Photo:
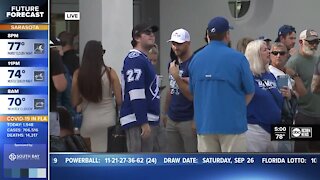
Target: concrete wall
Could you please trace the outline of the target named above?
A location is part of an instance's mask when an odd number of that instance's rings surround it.
[[[134,2],[133,17],[133,24],[135,25],[141,23],[146,23],[159,26],[160,22],[159,1],[161,0],[136,0],[132,2]],[[156,40],[156,44],[159,44],[160,42],[159,32],[156,32],[155,34]],[[157,73],[160,73],[160,63],[159,63],[155,66],[156,68]]]
[[[130,43],[131,41],[131,33],[133,25],[133,0],[102,0],[102,7],[103,11],[102,16],[102,43],[106,51],[104,58],[107,65],[112,67],[118,74],[120,79],[120,73],[123,65],[123,61],[125,57],[129,51],[132,47]]]
[[[78,12],[79,10],[79,0],[50,0],[51,12],[51,13],[60,14],[64,14],[64,12],[69,11]]]
[[[88,1],[84,0],[80,0],[79,3],[80,19],[79,36],[79,40],[80,62],[82,57],[82,56],[85,45],[89,40],[96,40],[101,41],[102,39],[102,4],[101,0],[94,0]]]
[[[266,36],[274,40],[277,35],[278,28],[284,24],[292,25],[296,28],[298,36],[303,29],[312,28],[319,32],[320,32],[320,24],[318,19],[320,16],[320,12],[318,9],[320,6],[320,1],[316,0],[251,0],[251,6],[245,16],[239,19],[236,19],[231,16],[228,5],[228,0],[200,0],[196,1],[192,0],[160,0],[160,30],[161,62],[161,71],[163,75],[167,75],[167,63],[169,56],[170,44],[166,43],[166,41],[170,36],[172,31],[178,28],[184,28],[190,32],[192,44],[192,49],[195,50],[205,44],[203,38],[208,21],[213,17],[218,16],[222,16],[226,17],[234,28],[231,32],[233,47],[235,47],[236,43],[241,37],[246,36],[256,38],[261,35]],[[296,44],[297,47],[298,40]]]

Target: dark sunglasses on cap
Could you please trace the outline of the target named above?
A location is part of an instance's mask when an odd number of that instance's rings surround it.
[[[271,53],[276,56],[279,54],[282,56],[286,54],[286,52],[284,51],[272,51]]]
[[[308,42],[308,44],[313,45],[318,45],[319,44],[319,40],[316,39],[311,41],[306,40],[304,40]]]
[[[151,35],[153,33],[152,29],[147,29],[142,32],[142,33],[147,35]]]

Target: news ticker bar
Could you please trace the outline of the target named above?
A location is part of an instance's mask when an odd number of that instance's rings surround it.
[[[271,140],[284,141],[292,140],[293,141],[320,141],[320,125],[272,125],[271,134]]]
[[[259,164],[307,164],[311,165],[318,166],[318,160],[320,156],[319,154],[315,155],[309,154],[269,154],[265,155],[255,154],[97,154],[83,153],[79,154],[55,153],[50,153],[50,165],[53,167],[96,167],[113,166],[153,166],[176,165],[214,165],[223,164],[236,165]]]

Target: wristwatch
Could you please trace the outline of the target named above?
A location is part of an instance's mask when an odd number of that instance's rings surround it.
[[[296,73],[292,75],[291,78],[293,79],[300,76],[298,75],[300,74]]]

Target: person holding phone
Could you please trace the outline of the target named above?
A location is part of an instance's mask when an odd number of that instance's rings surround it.
[[[270,55],[271,65],[270,63],[269,68],[270,72],[275,76],[276,80],[279,76],[280,78],[278,81],[284,82],[282,78],[286,78],[290,77],[288,83],[287,87],[291,90],[291,95],[296,96],[304,96],[307,92],[307,91],[301,79],[295,71],[288,67],[285,67],[286,62],[287,63],[289,55],[288,51],[286,47],[283,43],[279,42],[277,42],[273,44],[272,43]]]
[[[297,97],[298,96],[302,96],[306,94],[306,90],[304,86],[302,81],[299,76],[295,76],[296,73],[291,69],[290,68],[286,68],[285,65],[288,59],[289,54],[287,49],[285,45],[281,42],[277,42],[273,44],[272,43],[270,57],[271,63],[269,67],[270,72],[274,75],[277,81],[277,85],[279,89],[289,89],[292,97],[292,99]],[[293,142],[291,141],[281,141],[278,145],[278,152],[293,152]],[[294,102],[292,101],[288,101],[288,103]],[[293,106],[291,103],[291,107],[295,107],[297,106]]]
[[[248,152],[277,152],[278,148],[278,143],[275,141],[271,141],[271,124],[279,124],[281,121],[281,111],[283,103],[285,97],[289,99],[291,98],[290,90],[286,87],[287,88],[278,89],[276,79],[273,74],[269,72],[269,68],[268,68],[270,60],[270,52],[266,44],[263,40],[254,40],[248,44],[246,50],[245,55],[249,61],[250,67],[254,77],[255,93],[252,99],[247,108],[248,130],[246,134],[248,147]]]

